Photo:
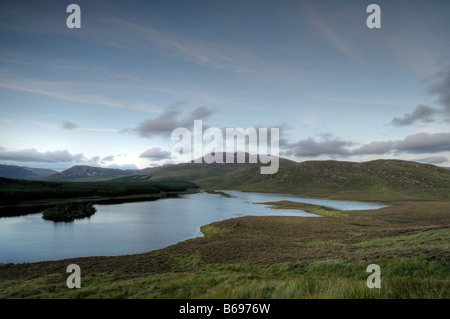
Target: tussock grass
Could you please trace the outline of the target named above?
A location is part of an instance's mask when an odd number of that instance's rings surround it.
[[[82,289],[69,290],[64,283],[49,283],[49,276],[41,277],[29,280],[19,286],[12,281],[2,284],[1,298],[84,298],[93,299],[106,298],[110,299],[121,298],[172,298],[181,299],[204,298],[230,298],[249,299],[280,298],[285,299],[308,298],[422,298],[448,298],[450,285],[443,273],[445,269],[434,262],[425,262],[418,259],[411,268],[409,260],[404,259],[394,263],[381,260],[373,260],[382,268],[382,289],[369,289],[366,284],[366,263],[351,261],[326,261],[314,263],[305,267],[304,271],[292,270],[285,264],[279,264],[269,267],[235,264],[231,267],[209,264],[204,269],[187,272],[172,272],[161,274],[151,274],[129,278],[108,273],[100,273],[95,276],[86,276],[82,281]],[[422,272],[418,277],[414,270],[419,264]],[[435,272],[439,267],[437,278],[430,278]]]
[[[200,229],[203,234],[208,237],[225,233],[233,230],[233,227],[222,227],[211,225],[203,225],[205,226],[201,226]],[[239,226],[238,222],[234,227],[239,227]]]

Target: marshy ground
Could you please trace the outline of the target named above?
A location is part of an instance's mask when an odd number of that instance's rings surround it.
[[[419,200],[391,202],[388,207],[378,210],[337,212],[312,205],[289,202],[269,203],[275,207],[301,209],[323,215],[318,218],[290,217],[241,217],[218,222],[201,227],[205,237],[188,240],[164,249],[143,254],[112,257],[93,257],[25,264],[8,264],[0,266],[0,298],[288,298],[450,298],[450,201]],[[81,289],[69,289],[66,285],[66,267],[73,262],[81,267]],[[381,289],[369,289],[365,283],[369,274],[365,271],[369,264],[378,264],[381,269]]]

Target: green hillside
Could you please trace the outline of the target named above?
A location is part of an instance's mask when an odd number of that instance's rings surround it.
[[[181,179],[189,181],[204,189],[228,189],[248,191],[286,193],[317,197],[354,200],[381,201],[420,199],[445,199],[450,198],[450,171],[433,165],[399,160],[376,160],[362,163],[338,161],[308,161],[299,163],[280,158],[280,166],[278,172],[274,174],[260,174],[260,167],[264,164],[226,164],[186,163],[162,167],[148,174],[128,176],[114,180],[114,182],[142,182],[164,180],[176,180]]]
[[[387,200],[402,197],[402,199],[415,198],[438,198],[442,199],[450,197],[450,171],[431,165],[398,160],[376,160],[362,163],[334,161],[310,161],[299,163],[281,163],[278,173],[270,175],[261,175],[259,169],[259,165],[248,166],[218,177],[213,177],[193,180],[202,188],[227,189],[234,189],[246,191],[271,192],[298,194],[331,198],[369,200]]]
[[[250,164],[220,164],[214,163],[210,164],[200,163],[181,163],[183,164],[174,165],[160,168],[149,174],[141,175],[135,175],[114,179],[114,181],[121,182],[139,181],[180,179],[193,181],[199,179],[208,178],[214,176],[221,176],[247,166]]]
[[[150,174],[150,178],[154,180],[172,178],[180,178],[192,181],[213,177],[223,176],[224,175],[242,169],[255,166],[259,164],[249,163],[249,154],[245,153],[245,163],[238,163],[237,157],[237,153],[234,154],[234,163],[226,163],[226,153],[223,153],[223,163],[212,163],[208,164],[204,162],[202,163],[197,163],[193,162],[167,166],[159,168]],[[292,164],[296,162],[286,159],[280,158],[280,164]]]
[[[264,164],[226,164],[186,163],[162,167],[148,174],[128,176],[113,180],[116,182],[143,182],[165,180],[176,180],[180,179],[189,181],[204,189],[228,189],[248,191],[286,193],[291,194],[339,199],[377,201],[382,201],[420,199],[445,199],[450,198],[450,171],[433,165],[399,160],[376,160],[362,163],[338,161],[308,161],[299,163],[280,158],[280,167],[276,174],[260,175],[260,167]]]

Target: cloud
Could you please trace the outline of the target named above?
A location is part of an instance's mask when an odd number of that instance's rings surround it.
[[[291,130],[294,128],[288,123],[281,123],[281,124],[270,126],[266,126],[258,124],[259,125],[252,126],[257,130],[258,134],[258,144],[259,142],[259,129],[262,128],[267,128],[267,145],[271,145],[272,141],[271,128],[278,128],[279,130],[279,146],[282,147],[289,144],[288,138],[290,134],[287,134],[287,131]],[[223,133],[223,136],[226,136],[226,130],[222,129]]]
[[[301,157],[303,156],[308,157],[314,157],[322,155],[328,155],[333,156],[342,155],[347,156],[350,152],[347,148],[356,144],[354,142],[342,140],[333,136],[333,135],[328,133],[321,136],[321,140],[317,140],[314,138],[310,138],[297,141],[299,142],[284,145],[284,147],[290,149],[287,154],[293,154],[294,156]]]
[[[106,168],[120,169],[129,170],[135,170],[139,168],[134,164],[116,164],[114,163],[110,165]]]
[[[430,92],[437,95],[439,102],[443,107],[443,111],[446,115],[450,115],[450,67],[444,71],[440,71],[437,75],[437,81],[436,81],[430,85]]]
[[[179,127],[191,128],[194,124],[194,120],[204,120],[210,117],[215,111],[215,110],[205,107],[199,107],[187,114],[183,114],[181,107],[187,101],[181,101],[165,108],[161,114],[155,118],[146,120],[140,123],[136,128],[124,131],[130,131],[138,133],[142,137],[151,137],[161,135],[169,136],[173,130]]]
[[[318,15],[313,15],[309,17],[309,22],[316,27],[325,35],[325,40],[326,38],[332,47],[333,47],[343,55],[349,59],[353,62],[359,64],[365,64],[363,60],[358,56],[348,43],[347,43],[334,31],[332,27],[328,26]]]
[[[49,97],[65,101],[74,102],[82,104],[94,105],[98,105],[113,108],[149,112],[154,112],[159,110],[159,108],[155,106],[142,101],[118,101],[105,96],[105,95],[84,93],[88,88],[88,84],[79,83],[49,82],[32,80],[25,78],[19,78],[8,83],[0,82],[0,88],[3,88],[16,91],[40,95]],[[72,89],[72,87],[79,87],[79,89]]]
[[[76,124],[72,122],[68,121],[63,121],[62,126],[63,129],[68,130],[74,130],[78,128],[79,126]]]
[[[205,107],[198,107],[191,112],[188,119],[187,120],[188,123],[195,121],[194,120],[210,118],[209,117],[214,114],[215,111],[212,109]]]
[[[442,120],[446,121],[450,120],[450,67],[446,70],[442,71],[435,75],[435,81],[429,85],[429,92],[432,94],[437,95],[438,102],[442,107],[431,107],[427,105],[418,105],[412,113],[407,113],[400,117],[396,117],[391,121],[391,125],[399,127],[411,125],[420,122],[428,123],[435,122],[437,116],[441,116]]]
[[[400,152],[417,153],[415,154],[426,153],[433,153],[449,151],[450,149],[450,133],[439,133],[431,134],[422,132],[412,135],[407,136],[403,141],[397,141],[395,146],[395,150]]]
[[[4,150],[0,150],[0,160],[8,161],[27,162],[44,162],[48,163],[65,162],[79,162],[85,160],[84,154],[77,154],[73,155],[67,150],[60,150],[43,152],[39,152],[35,149],[26,149],[15,151],[8,151]]]
[[[247,61],[249,60],[242,58],[247,56],[254,60],[259,56],[251,52],[249,52],[247,48],[230,43],[226,43],[206,41],[197,37],[184,36],[179,33],[174,33],[134,22],[124,20],[117,17],[110,17],[106,18],[100,18],[101,24],[94,32],[85,32],[77,36],[87,37],[96,42],[104,45],[124,48],[129,51],[138,50],[145,50],[151,48],[157,48],[159,52],[165,56],[170,55],[201,67],[219,70],[225,70],[235,73],[251,73]],[[133,34],[132,39],[128,34]]]
[[[28,165],[38,165],[41,167],[45,166],[52,167],[57,167],[54,165],[63,164],[65,167],[75,165],[80,165],[99,166],[112,158],[112,155],[101,159],[98,155],[91,158],[86,157],[84,154],[72,154],[67,150],[60,150],[40,152],[34,148],[10,151],[0,147],[0,161],[4,161],[12,163],[14,165],[22,165],[19,163],[28,163]]]
[[[283,155],[287,156],[306,157],[315,157],[323,155],[327,155],[332,157],[341,156],[346,157],[356,155],[378,155],[400,153],[420,154],[446,152],[450,150],[450,133],[435,133],[433,134],[422,132],[405,137],[403,140],[389,141],[376,141],[353,148],[350,147],[357,145],[357,143],[340,139],[330,134],[323,135],[321,141],[314,138],[310,138],[298,141],[297,143],[286,144],[283,148]]]
[[[433,118],[439,111],[436,109],[426,105],[418,105],[415,110],[411,113],[407,113],[400,117],[396,117],[390,122],[394,126],[399,126],[397,127],[411,125],[417,122],[433,122],[436,120]]]
[[[66,130],[70,130],[95,132],[104,133],[117,133],[121,131],[116,129],[102,128],[91,128],[81,127],[77,124],[69,121],[63,121],[62,124],[62,129]],[[34,122],[28,121],[29,122],[40,125],[45,126],[51,126],[51,124]]]
[[[109,156],[102,158],[102,161],[105,162],[109,162],[114,160],[114,156],[110,155],[112,156]]]
[[[446,157],[442,156],[437,156],[433,157],[429,157],[421,159],[415,159],[414,161],[431,164],[441,164],[449,161],[448,160]]]
[[[155,160],[167,159],[170,158],[171,154],[171,152],[165,151],[158,147],[154,147],[150,149],[148,149],[142,153],[139,157],[144,158]]]
[[[377,154],[379,155],[388,153],[392,151],[395,145],[395,142],[391,141],[375,141],[368,144],[365,144],[358,148],[351,150],[351,154],[354,155],[362,155]]]
[[[177,125],[180,123],[177,119],[181,113],[177,105],[173,105],[166,108],[163,113],[155,118],[146,120],[140,123],[134,130],[142,137],[150,137],[154,135],[158,135],[170,132],[177,127],[181,126],[183,125]]]

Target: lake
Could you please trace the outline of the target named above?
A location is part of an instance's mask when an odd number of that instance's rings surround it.
[[[187,239],[202,236],[199,227],[213,222],[246,215],[259,216],[288,216],[317,217],[317,215],[297,210],[272,209],[263,205],[254,203],[285,200],[321,205],[340,210],[354,210],[377,209],[385,206],[378,204],[310,198],[292,195],[242,192],[225,190],[224,192],[234,197],[226,198],[216,194],[200,193],[181,195],[175,198],[168,198],[145,202],[139,202],[109,205],[96,205],[97,213],[89,218],[82,219],[67,223],[43,220],[41,213],[14,217],[0,218],[0,263],[12,263],[31,262],[91,256],[112,256],[141,253],[163,248]]]

